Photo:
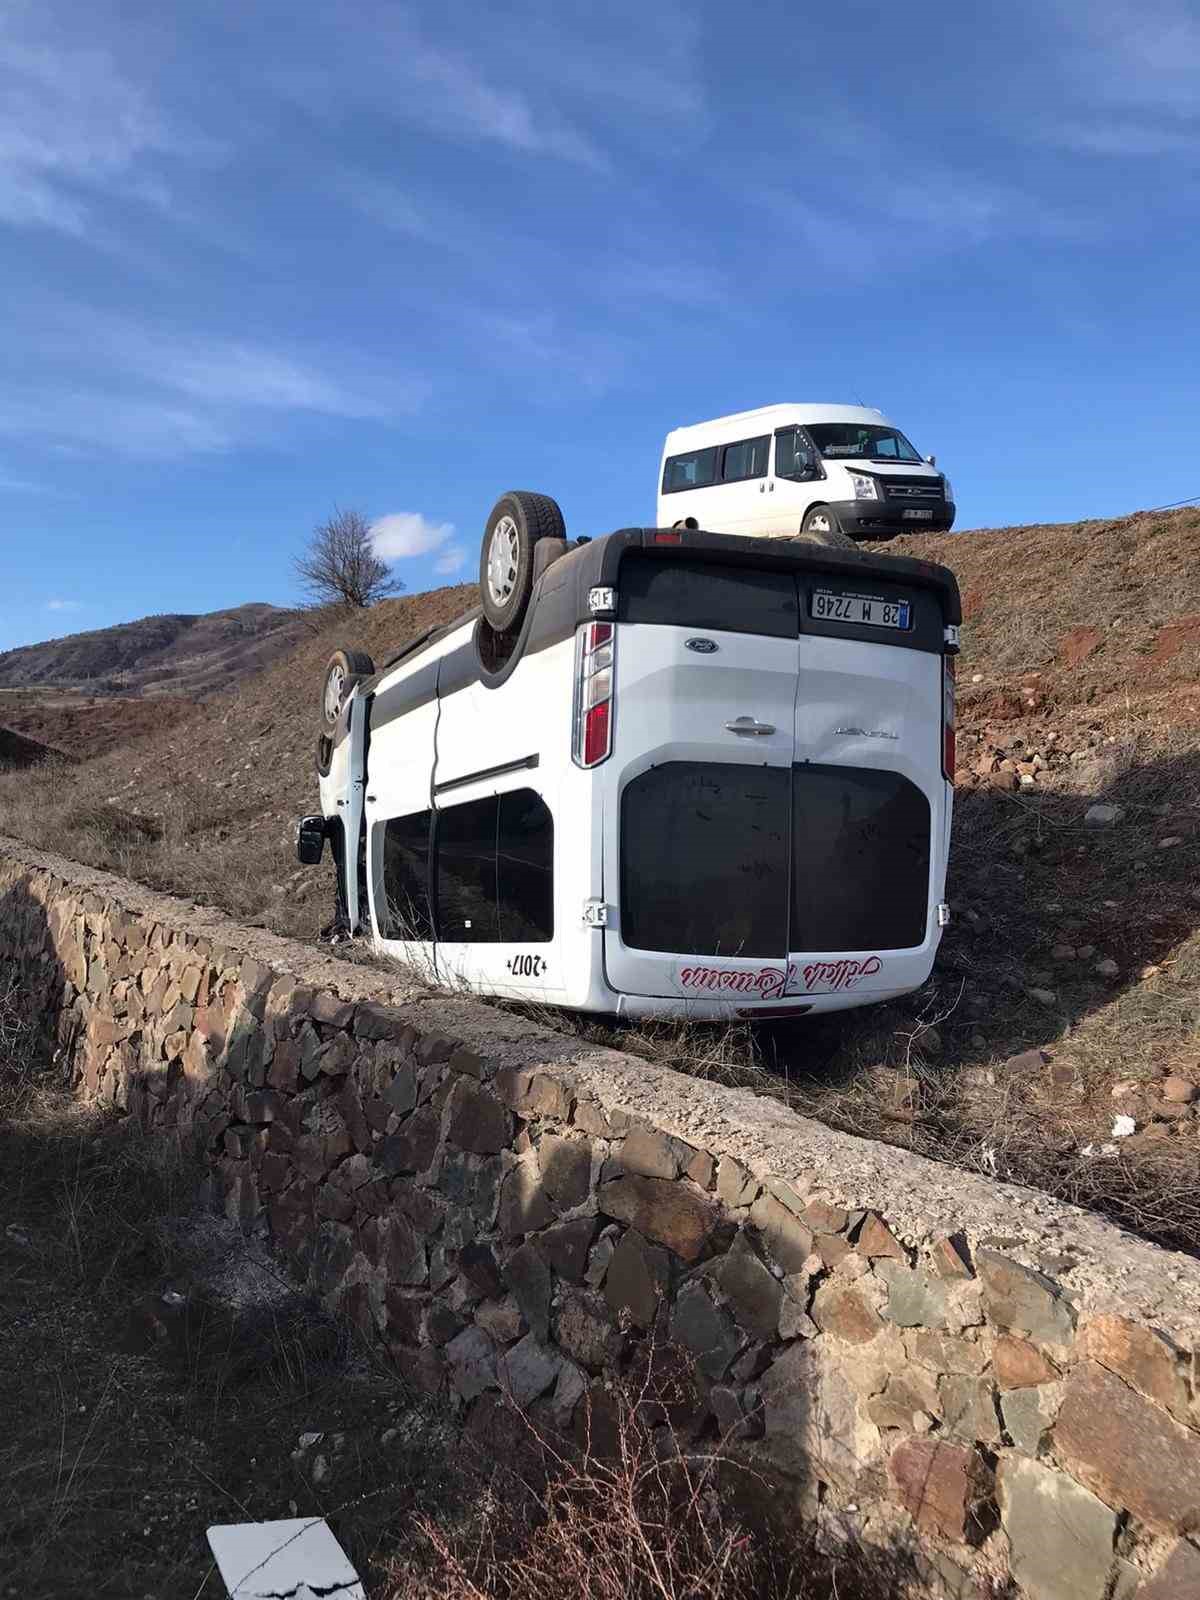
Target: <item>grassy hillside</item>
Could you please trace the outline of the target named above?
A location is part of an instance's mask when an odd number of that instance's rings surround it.
[[[827,1120],[1078,1197],[1167,1242],[1200,1248],[1200,716],[1200,510],[1108,521],[904,539],[885,548],[951,564],[962,583],[966,618],[960,669],[959,785],[950,890],[955,916],[930,985],[905,1002],[763,1035],[717,1038],[703,1030],[671,1030],[633,1042],[690,1070],[746,1077]],[[363,645],[379,662],[422,629],[451,619],[474,601],[472,586],[387,601],[356,619],[310,633],[282,661],[200,706],[184,721],[69,770],[0,778],[0,828],[300,937],[311,937],[329,912],[330,881],[294,864],[290,823],[315,801],[315,705],[322,666],[335,641]],[[1099,829],[1084,822],[1094,803],[1117,806],[1118,819]],[[1136,1135],[1116,1143],[1110,1139],[1115,1111],[1135,1117]]]

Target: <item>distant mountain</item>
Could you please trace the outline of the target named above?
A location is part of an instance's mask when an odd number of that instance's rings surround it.
[[[232,680],[266,666],[295,645],[305,630],[297,612],[264,603],[251,603],[207,614],[164,614],[0,653],[0,690],[81,691],[102,694],[196,696],[230,685]]]

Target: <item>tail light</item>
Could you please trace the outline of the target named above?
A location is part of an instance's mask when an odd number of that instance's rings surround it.
[[[944,656],[943,693],[943,754],[942,758],[943,772],[947,781],[953,784],[956,767],[956,658],[951,655]]]
[[[576,644],[576,671],[574,705],[572,755],[574,762],[580,767],[591,768],[605,760],[611,752],[614,690],[615,625],[610,622],[591,622],[578,630]]]

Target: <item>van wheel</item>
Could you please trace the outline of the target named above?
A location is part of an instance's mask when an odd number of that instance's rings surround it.
[[[484,616],[494,630],[503,633],[516,629],[523,619],[534,581],[534,546],[543,539],[565,540],[565,525],[560,506],[550,497],[527,491],[511,491],[498,500],[488,519],[481,547],[480,586]]]
[[[342,708],[353,688],[365,678],[372,676],[375,670],[371,657],[364,652],[351,649],[338,649],[330,658],[323,678],[319,706],[319,717],[322,734],[331,739],[335,733]]]
[[[805,514],[798,540],[838,548],[855,548],[855,541],[842,531],[836,514],[827,506],[814,506]]]

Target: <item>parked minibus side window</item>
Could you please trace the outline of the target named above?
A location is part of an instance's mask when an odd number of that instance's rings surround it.
[[[765,476],[768,464],[770,436],[762,436],[730,444],[724,447],[722,466],[722,482],[741,481]]]
[[[438,940],[449,943],[512,943],[548,942],[553,936],[553,819],[547,806],[536,792],[528,788],[440,809],[435,838]]]
[[[383,853],[383,881],[385,902],[379,919],[383,938],[422,941],[433,938],[433,921],[428,892],[428,861],[432,812],[426,811],[388,820],[384,828]]]
[[[710,485],[716,480],[719,449],[713,446],[668,458],[665,464],[663,482],[663,492],[668,493],[700,488]]]

